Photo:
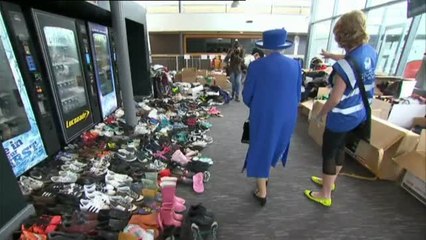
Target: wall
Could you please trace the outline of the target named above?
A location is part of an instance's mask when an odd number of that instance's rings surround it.
[[[151,53],[154,54],[179,54],[180,52],[180,44],[179,37],[180,39],[179,33],[149,33],[150,42],[151,46]]]
[[[168,33],[150,32],[149,35],[151,47],[151,54],[179,54],[180,49],[179,40],[179,33]],[[307,34],[299,34],[299,43],[297,55],[303,55],[305,54],[307,39]],[[291,55],[294,53],[294,44],[290,49],[286,49],[285,53]],[[289,34],[288,37],[289,40],[294,40],[295,34]],[[215,33],[206,33],[205,37],[211,35],[212,38],[214,38]],[[248,49],[246,46],[246,50],[250,52],[253,46],[250,46]],[[226,38],[226,35],[222,34],[217,34],[221,37]],[[244,38],[240,37],[239,36],[240,42],[243,42]],[[201,42],[201,44],[205,44],[206,38]],[[189,36],[196,36],[196,34],[190,33]],[[187,33],[183,33],[184,37]],[[253,40],[257,40],[257,38],[253,38]],[[187,41],[187,45],[191,43]],[[200,51],[197,51],[198,54]],[[242,34],[246,36],[248,35]],[[183,51],[185,52],[185,48]]]
[[[266,14],[258,15],[236,14],[195,14],[184,13],[180,14],[147,14],[148,30],[150,32],[177,32],[181,31],[185,32],[196,31],[208,32],[211,31],[215,32],[219,31],[224,32],[261,32],[265,30],[285,27],[288,32],[295,33],[307,33],[308,30],[309,18],[305,16],[291,15],[276,15]],[[247,20],[252,20],[254,23],[246,23]]]

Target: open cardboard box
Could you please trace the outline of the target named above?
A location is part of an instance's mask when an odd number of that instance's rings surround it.
[[[414,196],[419,199],[422,203],[426,204],[426,130],[423,130],[418,138],[418,144],[415,150],[398,156],[394,158],[394,161],[402,168],[406,170],[401,186]]]
[[[396,180],[400,177],[402,170],[392,159],[394,156],[405,153],[412,150],[412,147],[415,143],[417,141],[415,137],[409,137],[411,132],[379,118],[380,117],[372,116],[371,131],[371,136],[370,143],[360,140],[354,151],[346,150],[355,158],[379,178],[387,180]],[[324,115],[323,124],[317,125],[316,123],[310,122],[308,132],[309,134],[317,144],[322,145],[322,137],[325,127],[325,117]],[[326,101],[315,101],[313,107],[311,116],[314,116],[318,114],[325,102]],[[404,144],[400,144],[404,141]]]
[[[309,120],[311,113],[311,112],[313,108],[314,102],[316,100],[312,99],[310,99],[308,100],[303,102],[299,104],[300,112],[301,114],[308,117]],[[317,97],[321,98],[322,97],[327,96],[330,94],[331,88],[325,87],[320,87],[318,90]]]
[[[219,87],[225,90],[230,90],[231,88],[231,84],[226,75],[227,74],[220,73],[216,73],[212,72],[209,76],[213,77],[214,81],[214,85]]]
[[[373,99],[373,103],[371,105],[373,115],[382,119],[387,120],[392,123],[403,128],[410,129],[413,123],[413,119],[420,117],[424,117],[426,113],[426,105],[416,104],[397,104],[391,105],[393,104],[377,99]]]
[[[197,70],[194,68],[183,68],[181,72],[181,76],[182,82],[186,82],[191,83],[196,82],[197,78]]]

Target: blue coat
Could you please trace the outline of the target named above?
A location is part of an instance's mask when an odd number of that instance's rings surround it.
[[[249,121],[250,123],[250,142],[245,164],[248,177],[263,178],[268,178],[271,166],[274,168],[280,159],[285,167],[291,138],[296,124],[298,107],[300,101],[301,85],[301,68],[298,62],[292,59],[278,53],[273,53],[267,57],[256,60],[249,65],[248,71],[243,91],[243,101],[250,109]]]

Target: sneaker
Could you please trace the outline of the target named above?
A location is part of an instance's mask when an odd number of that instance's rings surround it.
[[[194,161],[198,161],[206,163],[210,165],[213,165],[213,160],[211,158],[205,157],[197,157],[199,156],[195,157],[191,160]]]
[[[53,176],[51,177],[51,181],[55,183],[74,183],[77,181],[78,177],[78,175],[72,172],[66,171],[60,171],[59,174],[59,176]]]
[[[23,176],[21,176],[19,182],[20,180],[20,184],[25,186],[32,190],[38,190],[42,188],[44,184],[42,183],[44,182],[35,179],[31,177]]]
[[[134,153],[129,153],[131,152],[126,153],[120,152],[120,151],[115,154],[121,159],[128,162],[132,162],[136,160],[137,160],[137,158]],[[122,150],[121,148],[120,150]]]
[[[61,168],[64,171],[68,171],[76,173],[79,173],[83,171],[84,170],[80,167],[70,162],[69,164],[67,161],[67,164],[62,165]]]
[[[131,190],[129,186],[124,186],[122,187],[118,187],[117,190],[117,194],[123,196],[123,197],[127,196],[131,198],[136,202],[141,201],[143,200],[143,196],[142,196]]]
[[[116,209],[118,210],[131,212],[137,209],[137,207],[128,200],[125,198],[121,196],[112,196],[110,199],[110,206],[112,209]]]
[[[198,140],[190,144],[191,147],[196,147],[205,148],[207,146],[207,142],[206,142],[202,140]]]

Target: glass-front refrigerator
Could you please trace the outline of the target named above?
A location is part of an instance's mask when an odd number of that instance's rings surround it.
[[[92,23],[88,23],[89,32],[92,52],[92,56],[94,67],[98,92],[99,99],[101,108],[102,118],[105,118],[117,109],[117,98],[115,82],[114,77],[113,59],[111,50],[109,34],[107,27]]]
[[[78,137],[83,131],[87,130],[93,126],[93,121],[91,107],[89,99],[81,55],[76,26],[76,20],[69,18],[37,10],[32,10],[33,17],[35,22],[38,37],[43,54],[45,63],[59,118],[59,122],[63,133],[65,143],[68,143]]]
[[[23,80],[21,72],[18,66],[18,63],[7,32],[3,16],[0,11],[0,87],[0,140],[5,151],[8,159],[15,175],[18,176],[22,174],[33,166],[47,158],[47,155],[43,143]]]

